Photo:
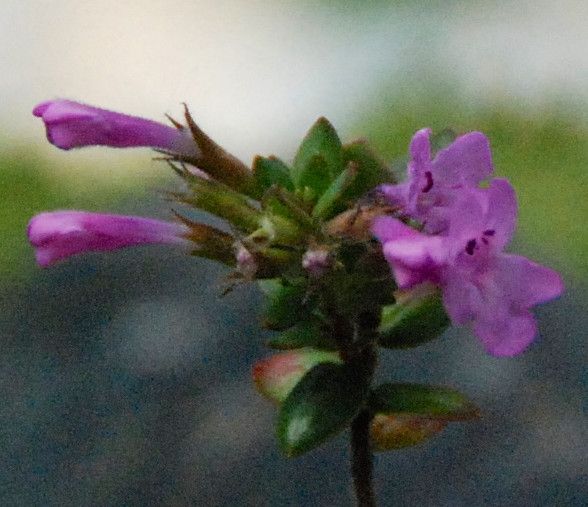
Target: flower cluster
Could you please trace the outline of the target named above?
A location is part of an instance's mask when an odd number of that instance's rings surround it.
[[[287,456],[297,456],[314,448],[351,426],[353,471],[369,470],[369,450],[390,450],[416,445],[441,432],[447,424],[475,419],[480,412],[468,398],[453,389],[420,384],[390,383],[373,386],[378,347],[395,349],[418,346],[441,335],[451,321],[455,325],[469,324],[490,355],[511,356],[522,352],[536,336],[536,324],[530,308],[560,295],[564,287],[558,274],[523,257],[503,252],[514,234],[517,215],[516,195],[508,181],[494,177],[489,141],[479,132],[466,133],[433,154],[430,129],[419,130],[411,140],[406,182],[396,183],[389,166],[380,160],[363,140],[343,144],[330,122],[320,117],[307,133],[290,165],[273,156],[254,158],[251,169],[211,140],[185,111],[185,125],[171,119],[170,126],[65,100],[55,100],[38,105],[33,112],[44,120],[49,141],[63,150],[92,145],[154,148],[184,182],[182,191],[168,193],[178,205],[174,221],[76,211],[44,212],[31,219],[27,232],[40,266],[49,266],[73,255],[89,251],[108,251],[142,244],[168,244],[232,267],[231,284],[256,280],[267,299],[261,325],[276,333],[267,345],[279,351],[255,364],[252,377],[259,392],[278,404],[277,433],[279,445]],[[225,223],[224,231],[195,221],[182,214],[185,206],[214,215]]]
[[[430,129],[417,131],[411,143],[407,182],[395,185],[384,185],[379,188],[389,201],[400,208],[400,217],[380,217],[373,222],[373,232],[383,245],[384,255],[392,267],[399,289],[410,289],[424,282],[431,282],[441,287],[445,308],[454,324],[472,323],[474,331],[489,353],[499,356],[512,356],[524,350],[536,335],[536,324],[529,308],[558,296],[564,288],[558,274],[523,257],[502,252],[516,230],[517,204],[514,190],[506,179],[492,179],[492,164],[488,140],[479,131],[465,134],[431,158]],[[408,219],[418,224],[418,230],[406,224]]]

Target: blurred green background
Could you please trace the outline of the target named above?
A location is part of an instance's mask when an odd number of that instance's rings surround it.
[[[256,319],[261,298],[253,286],[220,298],[223,268],[158,247],[76,258],[47,271],[38,269],[25,239],[26,222],[33,214],[48,209],[74,208],[168,217],[160,191],[178,184],[146,151],[89,150],[64,153],[44,144],[43,126],[29,114],[34,103],[60,95],[155,118],[180,112],[179,102],[186,99],[202,128],[248,163],[256,152],[288,158],[314,118],[329,116],[345,140],[366,136],[387,160],[404,156],[411,136],[418,128],[480,130],[490,137],[497,174],[509,177],[519,193],[520,215],[515,250],[563,272],[568,290],[560,300],[537,310],[541,335],[527,354],[513,359],[489,358],[466,330],[451,330],[443,339],[414,351],[383,354],[381,377],[452,385],[469,394],[485,410],[481,422],[452,428],[422,447],[376,457],[376,483],[382,505],[585,505],[588,501],[586,485],[585,349],[588,276],[587,248],[588,87],[588,37],[580,20],[588,14],[585,2],[429,2],[168,2],[15,2],[0,5],[0,89],[6,98],[0,106],[0,229],[2,233],[0,299],[0,384],[4,401],[0,408],[0,504],[11,505],[352,505],[345,436],[302,458],[287,460],[279,455],[271,432],[274,408],[256,396],[249,381],[251,364],[266,353]]]

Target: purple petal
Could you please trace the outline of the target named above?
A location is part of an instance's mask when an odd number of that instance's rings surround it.
[[[530,344],[534,340],[537,330],[537,326],[534,317],[528,312],[523,312],[516,314],[509,314],[505,316],[495,315],[490,318],[480,319],[476,320],[474,326],[474,333],[482,342],[487,352],[495,356],[513,356],[522,353]]]
[[[439,179],[449,185],[464,184],[475,186],[492,174],[493,170],[492,160],[489,142],[485,135],[479,132],[471,132],[457,138],[453,143],[438,152],[432,163],[435,179]]]
[[[543,303],[560,296],[564,288],[561,276],[556,272],[521,256],[508,254],[502,254],[495,259],[494,274],[493,273],[494,283],[499,286],[505,297],[513,307],[523,310],[538,304]]]
[[[439,269],[446,259],[446,249],[441,237],[428,236],[415,230],[396,219],[389,217],[380,217],[374,221],[372,228],[373,233],[383,244],[383,253],[392,268],[397,283],[400,288],[408,288],[427,280],[435,283],[438,279]]]
[[[430,161],[431,155],[430,138],[431,132],[431,128],[423,128],[415,133],[410,144],[409,150],[412,162],[418,165],[422,165],[426,164]]]
[[[401,183],[399,184],[384,184],[379,186],[378,190],[386,199],[391,205],[398,205],[404,207],[407,205],[409,186],[407,183]]]
[[[461,250],[467,241],[473,238],[477,238],[485,228],[486,222],[485,211],[487,207],[487,198],[483,190],[468,188],[461,189],[457,199],[447,210],[448,224],[449,222],[448,236],[452,239],[454,248]]]
[[[494,179],[489,187],[486,191],[487,195],[487,209],[486,216],[485,231],[491,232],[493,248],[497,251],[501,251],[510,241],[514,233],[516,227],[517,215],[518,210],[515,190],[506,179]]]
[[[50,142],[61,149],[68,150],[72,148],[95,145],[101,145],[120,148],[144,146],[158,148],[188,156],[197,155],[198,149],[188,132],[149,120],[141,118],[113,112],[68,100],[54,100],[39,104],[33,110],[34,115],[42,118],[46,127],[47,137]]]
[[[189,241],[182,237],[189,230],[183,224],[133,216],[111,215],[78,211],[57,211],[42,213],[32,218],[28,226],[27,233],[29,241],[35,249],[36,258],[39,265],[46,267],[73,255],[90,251],[108,251],[131,246],[157,243],[181,245],[190,245]]]
[[[479,289],[466,278],[464,278],[463,273],[455,269],[449,269],[445,271],[442,288],[443,302],[445,308],[451,320],[454,325],[463,325],[468,323],[473,320],[478,311],[482,298]]]

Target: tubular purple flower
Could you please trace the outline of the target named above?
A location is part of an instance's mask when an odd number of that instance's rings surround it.
[[[33,109],[33,114],[44,121],[49,142],[61,149],[68,150],[73,148],[96,145],[100,145],[120,148],[133,147],[153,147],[186,156],[197,156],[200,152],[188,129],[180,129],[142,118],[109,111],[68,100],[59,99],[41,103]]]
[[[56,211],[42,213],[32,218],[28,224],[27,235],[31,244],[35,249],[37,263],[44,268],[70,256],[91,251],[108,251],[145,244],[164,244],[188,246],[193,244],[185,237],[191,230],[184,224],[134,216],[104,214],[81,211]]]
[[[423,223],[425,232],[438,233],[447,228],[447,212],[462,188],[475,188],[479,183],[492,175],[493,169],[490,147],[487,137],[479,132],[470,132],[459,137],[451,144],[437,153],[431,161],[430,128],[418,130],[412,139],[409,150],[410,158],[407,169],[408,175],[407,181],[394,185],[380,185],[380,190],[392,205],[398,205],[402,207],[405,214]]]
[[[515,228],[517,212],[515,191],[505,179],[495,179],[488,189],[464,188],[447,214],[448,228],[443,235],[429,235],[416,231],[395,218],[383,217],[376,220],[372,232],[382,242],[384,255],[390,264],[400,288],[405,289],[426,281],[433,282],[441,287],[444,305],[453,323],[457,325],[471,323],[475,334],[482,342],[489,353],[498,356],[512,356],[522,352],[533,340],[536,334],[536,322],[529,308],[561,295],[563,283],[558,273],[520,256],[504,253],[503,249],[511,239]]]

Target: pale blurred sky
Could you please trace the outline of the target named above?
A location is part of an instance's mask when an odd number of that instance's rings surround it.
[[[29,114],[33,104],[48,98],[65,97],[160,120],[163,113],[180,114],[180,101],[188,102],[197,120],[212,136],[248,162],[254,153],[290,153],[314,118],[324,114],[345,132],[353,123],[354,115],[386,81],[413,79],[420,73],[433,83],[451,78],[471,101],[504,96],[527,103],[553,96],[584,104],[588,96],[588,2],[575,0],[506,2],[380,2],[369,12],[362,12],[362,2],[355,2],[356,7],[341,7],[345,2],[193,0],[88,1],[72,0],[0,0],[0,134],[7,141],[42,142],[40,123]]]

